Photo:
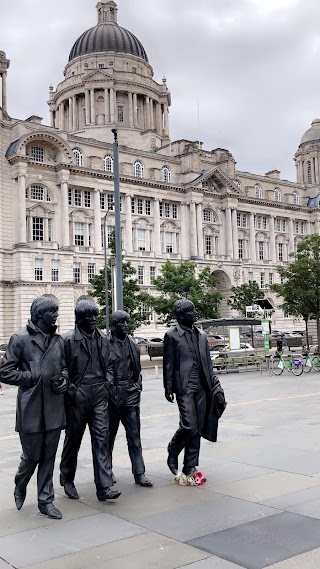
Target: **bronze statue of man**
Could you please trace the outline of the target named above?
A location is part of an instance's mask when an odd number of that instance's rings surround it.
[[[173,403],[175,394],[180,416],[179,427],[168,446],[168,456],[167,463],[170,470],[176,475],[178,471],[178,458],[184,448],[183,474],[188,475],[195,472],[199,463],[200,441],[206,418],[206,413],[209,409],[211,396],[217,394],[221,397],[223,409],[225,405],[223,392],[218,379],[214,374],[206,333],[194,326],[197,316],[194,304],[185,298],[174,303],[173,310],[178,323],[165,334],[164,340],[163,372],[165,396],[169,402]]]
[[[60,467],[60,482],[69,498],[74,499],[80,498],[74,483],[76,473],[78,454],[87,424],[90,431],[95,484],[98,501],[104,501],[118,498],[122,492],[111,490],[113,484],[109,443],[109,421],[108,402],[113,383],[109,365],[109,340],[97,327],[97,320],[99,312],[98,306],[91,299],[83,299],[78,301],[75,308],[75,316],[76,324],[74,329],[63,336],[65,345],[66,361],[69,373],[69,387],[66,395],[67,413],[67,426]]]
[[[44,296],[34,300],[31,306],[31,317],[26,326],[11,337],[0,367],[0,379],[5,383],[18,387],[17,402],[16,429],[19,433],[23,453],[15,478],[14,496],[17,509],[21,509],[26,498],[27,486],[37,466],[38,505],[40,512],[54,519],[61,519],[61,512],[54,506],[53,471],[61,430],[66,424],[64,401],[64,393],[67,388],[68,374],[65,361],[63,340],[56,332],[56,322],[58,315],[58,304],[53,298]]]
[[[131,461],[135,483],[145,487],[150,487],[154,485],[145,475],[145,467],[142,452],[140,433],[140,403],[142,387],[142,380],[139,348],[135,342],[128,336],[130,317],[126,311],[119,310],[112,313],[111,319],[110,358],[113,372],[114,386],[109,408],[110,412],[110,448],[112,452],[120,421],[125,429],[129,454]]]

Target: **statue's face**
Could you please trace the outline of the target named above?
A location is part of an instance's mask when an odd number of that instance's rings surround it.
[[[190,326],[197,320],[198,316],[195,308],[193,305],[189,305],[191,306],[185,309],[184,310],[179,318],[179,321],[183,324]]]
[[[81,319],[79,319],[78,324],[80,328],[81,329],[90,334],[94,332],[97,326],[97,324],[98,314],[90,312],[88,312],[83,315]]]
[[[55,326],[57,318],[58,318],[58,307],[56,306],[52,306],[52,307],[43,312],[40,317],[40,320],[42,320],[45,326],[48,328]]]
[[[115,324],[114,328],[114,332],[117,337],[122,338],[120,337],[124,337],[128,334],[129,330],[129,322],[125,319],[123,318]]]

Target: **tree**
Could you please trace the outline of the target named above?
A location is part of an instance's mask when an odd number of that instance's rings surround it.
[[[142,291],[135,276],[137,271],[132,265],[130,261],[122,262],[123,290],[123,309],[129,313],[131,321],[130,326],[131,333],[142,324],[149,324],[150,313],[146,310],[150,305],[150,296]],[[89,291],[89,295],[95,298],[101,308],[98,321],[99,326],[104,329],[106,325],[105,286],[105,271],[103,267],[97,275],[94,275],[90,282],[93,288]],[[115,241],[113,237],[110,244],[111,256],[109,257],[107,270],[108,278],[108,293],[109,313],[111,316],[112,308],[111,273],[111,268],[112,262],[115,257]]]
[[[283,284],[274,284],[270,288],[275,291],[278,296],[284,298],[281,307],[289,314],[303,317],[306,324],[306,332],[308,320],[312,318],[316,319],[318,344],[320,344],[320,235],[315,234],[305,237],[297,246],[297,252],[290,255],[293,260],[287,267],[279,267],[278,272],[284,281]]]
[[[232,308],[241,312],[246,317],[246,306],[252,306],[255,300],[263,298],[264,294],[256,281],[249,281],[251,282],[236,286],[232,286],[230,290],[231,291],[231,295],[228,301],[228,305]]]
[[[195,305],[199,318],[209,319],[219,317],[218,305],[223,296],[216,288],[217,279],[211,271],[209,267],[205,268],[196,275],[196,263],[191,261],[182,261],[178,264],[174,264],[170,261],[166,261],[161,268],[161,275],[155,278],[153,282],[156,290],[159,294],[151,298],[152,305],[156,312],[160,317],[160,322],[169,325],[173,318],[173,304],[182,297],[189,298]]]

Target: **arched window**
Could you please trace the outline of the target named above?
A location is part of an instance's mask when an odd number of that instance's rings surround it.
[[[113,166],[114,160],[113,162],[113,157],[109,155],[106,155],[103,160],[104,167],[104,171],[107,172],[112,173],[113,171]]]
[[[241,190],[241,182],[239,180],[235,180],[235,182],[236,186],[240,189],[238,190]]]
[[[171,181],[171,170],[166,166],[165,165],[162,169],[162,181],[168,183],[172,182]]]
[[[277,188],[276,187],[274,191],[275,201],[277,202],[281,202],[281,191]]]
[[[293,194],[293,201],[294,205],[299,205],[299,196],[298,192],[294,191]]]
[[[144,176],[144,166],[142,162],[138,161],[137,160],[134,164],[134,176],[139,178],[143,178]]]
[[[262,190],[259,184],[256,184],[255,187],[255,197],[259,199],[263,198],[262,197]]]
[[[83,166],[83,154],[81,150],[77,148],[75,148],[74,150],[73,148],[73,153],[76,165],[79,166]]]
[[[39,201],[50,202],[51,200],[51,195],[48,189],[41,185],[36,184],[32,184],[30,187],[26,188],[26,199],[34,200],[35,201]]]
[[[38,162],[43,162],[44,160],[44,150],[42,147],[36,146],[31,146],[29,150],[29,154],[32,159]]]

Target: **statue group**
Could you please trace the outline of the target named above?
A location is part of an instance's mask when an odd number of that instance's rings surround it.
[[[122,493],[112,488],[116,482],[112,469],[112,453],[120,422],[124,425],[135,484],[152,488],[153,482],[146,477],[140,435],[140,407],[142,380],[139,348],[129,336],[130,315],[120,309],[112,314],[110,339],[97,328],[99,308],[92,299],[80,299],[75,306],[75,328],[63,336],[57,334],[58,303],[51,297],[44,296],[34,300],[31,306],[31,317],[26,326],[11,337],[0,367],[0,381],[18,387],[16,414],[16,430],[19,434],[22,450],[21,460],[15,478],[14,498],[17,509],[21,509],[25,501],[28,484],[37,467],[38,508],[41,513],[53,519],[62,519],[62,514],[54,504],[53,472],[61,430],[66,429],[60,467],[60,482],[68,498],[78,500],[79,496],[75,483],[78,455],[85,430],[88,425],[90,433],[96,494],[99,501],[116,500]],[[216,440],[218,420],[226,405],[222,388],[213,371],[206,334],[194,326],[197,316],[193,302],[182,299],[174,304],[174,314],[178,323],[165,334],[163,363],[165,396],[172,403],[176,397],[180,416],[179,427],[168,446],[168,468],[178,476],[178,456],[184,448],[183,475],[195,474],[199,461],[200,441],[202,436],[212,441]]]

